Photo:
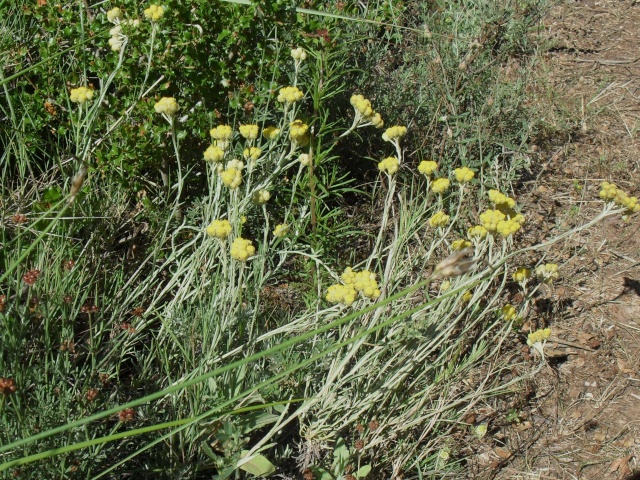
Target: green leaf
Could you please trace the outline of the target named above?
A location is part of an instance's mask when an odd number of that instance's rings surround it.
[[[348,463],[350,455],[347,447],[343,439],[339,438],[337,442],[333,453],[334,457],[333,468],[333,473],[337,476],[341,475],[345,468]]]
[[[50,203],[54,203],[61,199],[63,195],[61,189],[58,187],[48,187],[44,192],[43,197],[43,201],[46,202]]]
[[[272,475],[275,471],[275,467],[267,458],[260,454],[256,454],[251,457],[252,458],[239,466],[239,468],[253,475],[260,477],[264,477]],[[250,451],[245,450],[241,452],[241,457],[246,457]]]
[[[356,476],[358,478],[363,478],[370,473],[371,469],[371,466],[369,465],[364,465],[357,471]]]

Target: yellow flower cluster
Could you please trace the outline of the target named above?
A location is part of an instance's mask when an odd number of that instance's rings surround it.
[[[397,172],[399,168],[399,160],[395,157],[387,157],[377,164],[380,171],[386,172],[391,175]]]
[[[311,163],[311,158],[309,154],[304,153],[299,155],[298,160],[303,166],[309,166]]]
[[[467,167],[462,167],[454,169],[454,173],[456,180],[460,183],[468,183],[473,179],[475,174],[472,170]]]
[[[325,299],[331,303],[341,303],[347,306],[349,306],[353,304],[356,298],[357,293],[353,287],[349,285],[335,284],[328,287]]]
[[[468,238],[473,239],[482,239],[486,237],[488,233],[487,229],[483,226],[482,225],[478,225],[472,227],[468,229],[467,234]]]
[[[510,219],[499,221],[496,229],[497,233],[506,238],[507,237],[517,232],[521,228],[521,224],[518,221]]]
[[[501,311],[503,318],[507,321],[511,321],[516,319],[517,315],[515,307],[510,304],[506,304],[506,305],[502,307]]]
[[[351,285],[356,292],[361,292],[365,297],[374,299],[380,297],[380,292],[378,284],[376,280],[376,275],[368,270],[363,270],[358,272],[354,271],[351,267],[347,267],[341,276],[341,278],[347,285]]]
[[[513,209],[515,206],[515,200],[496,190],[489,190],[488,194],[490,201],[494,203],[498,209],[502,210],[505,209]]]
[[[446,214],[442,211],[439,211],[433,215],[429,220],[428,222],[431,227],[441,227],[445,226],[449,223],[450,217],[450,216]]]
[[[231,234],[232,230],[232,226],[228,220],[214,220],[206,229],[206,233],[211,237],[223,239],[227,238]]]
[[[254,204],[261,205],[266,203],[271,197],[271,193],[267,190],[261,189],[263,190],[258,190],[253,193],[252,197],[252,201]]]
[[[473,293],[471,291],[467,291],[463,294],[462,299],[463,303],[467,303],[471,301],[473,297]]]
[[[162,97],[154,106],[155,111],[160,114],[164,114],[170,117],[174,116],[180,108],[175,98],[171,97]]]
[[[231,126],[225,125],[220,125],[210,130],[210,134],[213,139],[218,140],[227,141],[232,138],[232,130]]]
[[[282,238],[283,237],[288,233],[290,229],[289,225],[285,224],[278,224],[273,231],[273,235],[278,238]]]
[[[536,276],[540,278],[543,282],[547,283],[551,283],[554,279],[558,278],[558,264],[547,263],[549,264],[539,265],[535,270]]]
[[[372,124],[375,128],[382,128],[384,124],[380,114],[374,111],[372,107],[371,102],[362,95],[351,95],[350,102],[363,122]]]
[[[525,284],[530,278],[532,274],[531,270],[525,267],[520,267],[516,269],[517,270],[513,273],[512,277],[514,281],[520,284]]]
[[[552,332],[550,328],[542,329],[533,332],[528,334],[527,345],[532,346],[537,343],[540,343],[546,340],[550,337]]]
[[[434,180],[431,186],[431,190],[435,193],[444,193],[450,186],[450,182],[448,179],[444,178],[439,178],[435,180]]]
[[[438,164],[434,161],[430,161],[422,160],[418,166],[418,171],[423,174],[429,177],[438,169]]]
[[[252,124],[247,125],[240,125],[239,129],[240,135],[249,140],[254,140],[258,138],[259,133],[259,129],[258,125]]]
[[[109,22],[113,23],[117,23],[122,17],[122,12],[120,8],[116,7],[108,11],[107,12],[107,18]]]
[[[387,129],[382,135],[383,140],[389,142],[399,139],[406,135],[407,129],[405,126],[394,126]]]
[[[243,150],[243,155],[245,159],[250,160],[255,160],[259,159],[261,154],[262,154],[262,150],[260,148],[256,147],[251,147]]]
[[[236,260],[243,262],[247,261],[248,258],[255,254],[255,248],[250,240],[247,240],[237,236],[234,240],[231,246],[230,253],[231,257]]]
[[[627,209],[624,215],[629,215],[640,212],[640,204],[637,197],[633,196],[630,197],[627,193],[617,187],[614,183],[604,182],[601,185],[601,189],[599,193],[600,198],[604,200],[612,201],[616,204]]]
[[[498,223],[506,218],[504,214],[498,210],[494,210],[488,209],[480,215],[480,221],[483,227],[488,231],[496,231]]]
[[[92,89],[85,87],[80,87],[73,89],[71,89],[70,94],[70,101],[75,103],[82,104],[92,99],[94,93]]]
[[[303,92],[296,87],[290,86],[288,87],[284,87],[279,90],[279,94],[276,101],[283,103],[292,104],[298,101],[302,100],[303,96],[304,96]]]
[[[243,161],[236,160],[232,160],[228,162],[226,169],[221,172],[220,175],[223,184],[227,186],[230,190],[234,190],[241,184],[242,178],[242,171],[244,167]]]
[[[264,128],[262,133],[265,138],[270,141],[276,139],[281,131],[279,129],[273,126],[269,126],[269,127]]]
[[[452,242],[451,249],[454,251],[459,251],[472,246],[472,244],[469,240],[459,239]]]
[[[309,137],[308,132],[309,128],[307,124],[304,123],[300,120],[296,120],[290,123],[290,133],[289,133],[291,140],[295,142],[301,146],[306,146],[309,142]]]
[[[307,57],[307,53],[300,47],[291,50],[291,55],[294,60],[298,62],[304,61]]]
[[[164,13],[164,7],[153,4],[148,8],[144,10],[144,17],[154,22],[158,21],[163,17]]]
[[[219,162],[222,160],[225,154],[224,150],[218,146],[214,145],[210,145],[205,151],[203,155],[205,161],[214,162],[214,163]]]

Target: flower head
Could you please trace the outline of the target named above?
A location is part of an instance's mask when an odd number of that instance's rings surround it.
[[[537,343],[541,343],[548,339],[552,332],[550,328],[542,329],[533,332],[528,335],[527,343],[530,347]]]
[[[71,102],[82,104],[92,99],[94,93],[92,89],[85,87],[79,87],[74,89],[71,89],[69,98]]]
[[[340,303],[348,306],[352,305],[355,301],[357,293],[354,288],[350,285],[335,284],[328,287],[327,292],[325,297],[328,302],[335,303]]]
[[[285,224],[278,224],[272,232],[275,237],[280,238],[284,237],[289,231],[290,229],[289,225]]]
[[[472,244],[470,241],[463,239],[459,239],[452,242],[451,249],[454,251],[459,251],[472,246]]]
[[[279,94],[277,98],[277,101],[282,103],[291,104],[301,100],[304,96],[303,92],[296,87],[291,86],[287,87],[284,87],[279,90]]]
[[[300,146],[306,146],[309,142],[309,137],[308,132],[309,128],[307,124],[304,123],[300,120],[296,120],[291,122],[289,135],[291,140]]]
[[[435,193],[443,193],[448,189],[450,185],[450,181],[448,179],[444,178],[439,178],[435,180],[434,180],[431,186],[431,190]]]
[[[405,126],[394,126],[387,129],[382,135],[383,140],[390,142],[401,138],[406,135],[407,129]]]
[[[463,167],[454,169],[454,173],[456,180],[460,183],[466,183],[470,182],[473,178],[475,174],[472,170],[467,167]]]
[[[210,162],[215,162],[213,163],[220,162],[224,157],[225,153],[223,149],[215,145],[210,145],[205,151],[203,155],[204,160]]]
[[[220,125],[210,130],[210,134],[213,139],[218,140],[227,141],[232,138],[232,130],[231,126],[225,125]]]
[[[445,226],[449,223],[450,217],[450,216],[446,214],[442,211],[439,211],[433,215],[429,220],[428,222],[431,227],[441,227]]]
[[[122,17],[122,12],[120,8],[116,7],[108,11],[107,12],[107,18],[109,22],[113,23],[117,23]]]
[[[350,103],[359,114],[363,117],[369,117],[373,115],[374,111],[372,107],[371,102],[362,95],[352,95],[350,99]]]
[[[247,125],[240,125],[239,129],[241,136],[249,140],[253,140],[258,138],[259,133],[259,129],[258,125],[252,124]]]
[[[277,128],[273,126],[269,126],[269,127],[264,128],[262,133],[265,138],[270,141],[271,141],[277,138],[280,132],[281,131]]]
[[[262,153],[261,149],[257,147],[251,147],[243,150],[243,155],[245,159],[254,161],[259,159]]]
[[[488,233],[487,229],[483,226],[482,225],[478,225],[472,227],[468,229],[467,234],[468,238],[472,239],[482,239],[486,237]]]
[[[247,240],[237,236],[234,240],[231,246],[230,253],[231,257],[236,260],[243,262],[246,262],[248,258],[255,254],[255,248],[250,240]]]
[[[388,157],[384,159],[378,163],[378,169],[382,172],[386,172],[391,175],[397,172],[399,168],[399,162],[397,158],[392,156],[393,157]]]
[[[503,318],[507,321],[511,321],[516,319],[517,317],[517,313],[515,307],[510,304],[506,304],[506,305],[502,307],[501,311]]]
[[[418,166],[418,171],[428,177],[429,177],[438,169],[438,165],[436,161],[432,161],[422,160]]]
[[[303,153],[299,155],[298,160],[303,166],[309,166],[311,163],[311,158],[309,154]]]
[[[540,265],[535,269],[535,273],[537,277],[541,279],[545,283],[551,283],[554,279],[558,278],[558,264],[547,263],[549,264]]]
[[[219,174],[224,185],[226,185],[231,190],[235,189],[240,185],[242,181],[242,177],[241,170],[233,167],[228,167]]]
[[[496,231],[499,222],[505,220],[506,216],[498,210],[492,210],[490,209],[480,214],[480,221],[482,225],[486,230],[491,232]]]
[[[517,232],[521,227],[520,223],[514,220],[509,219],[507,220],[503,220],[499,221],[496,227],[496,231],[502,236],[506,238],[507,237]]]
[[[532,274],[531,270],[525,267],[520,267],[516,269],[517,270],[513,273],[512,277],[514,281],[522,285],[526,283],[530,278]]]
[[[307,59],[307,54],[303,48],[299,47],[291,50],[291,55],[294,60],[298,62],[301,62]]]
[[[127,37],[122,33],[122,29],[119,24],[114,27],[109,32],[111,36],[108,42],[113,52],[114,51],[120,51]]]
[[[228,220],[214,220],[206,229],[206,233],[211,237],[222,239],[227,238],[231,234],[232,230],[232,226]]]
[[[498,207],[513,209],[515,206],[515,200],[496,190],[490,190],[488,193],[489,199]]]
[[[148,8],[144,10],[144,17],[154,22],[156,22],[162,18],[164,14],[164,7],[153,4],[148,7]]]
[[[260,205],[264,204],[271,198],[271,194],[268,190],[262,189],[263,190],[258,190],[253,193],[252,198],[253,203]]]
[[[605,181],[600,184],[601,189],[599,195],[601,199],[610,201],[614,199],[618,193],[618,189],[616,185]]]
[[[14,379],[8,378],[0,377],[0,394],[6,396],[14,393],[17,389]]]
[[[154,106],[154,108],[157,113],[164,114],[170,117],[174,116],[180,108],[177,102],[174,97],[162,97]]]

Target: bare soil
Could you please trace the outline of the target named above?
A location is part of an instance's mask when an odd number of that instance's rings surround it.
[[[621,479],[640,470],[640,219],[637,214],[628,222],[615,217],[549,250],[547,259],[561,265],[562,278],[537,301],[529,328],[552,327],[554,342],[548,343],[548,365],[507,400],[486,406],[480,414],[496,410],[487,436],[468,447],[470,478],[487,479]],[[527,227],[536,241],[585,222],[603,209],[598,193],[601,181],[612,181],[631,195],[640,196],[640,4],[636,0],[569,1],[553,8],[544,20],[546,47],[532,87],[533,102],[549,132],[572,132],[561,139],[553,135],[541,138],[538,160],[517,199],[533,222]],[[523,347],[521,354],[531,369],[538,363]]]

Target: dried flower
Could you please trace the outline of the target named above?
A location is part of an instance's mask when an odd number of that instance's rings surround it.
[[[36,282],[41,273],[39,269],[34,269],[27,271],[23,276],[23,282],[29,286],[33,286]]]
[[[307,53],[300,47],[291,50],[291,55],[293,59],[297,62],[301,62],[307,59]]]
[[[374,431],[378,429],[379,425],[379,422],[376,420],[372,420],[368,425],[370,431]]]
[[[303,153],[298,157],[298,161],[304,166],[309,166],[311,163],[311,157],[309,154]]]
[[[135,410],[132,408],[128,408],[121,411],[117,414],[118,418],[118,420],[122,423],[133,421],[135,418]]]
[[[96,388],[91,388],[93,389],[89,389],[86,393],[86,397],[87,401],[92,402],[97,396],[99,392],[100,391]]]
[[[547,263],[549,264],[540,265],[536,267],[535,272],[536,276],[540,278],[543,282],[547,283],[551,283],[554,279],[558,278],[558,264]]]
[[[6,304],[6,296],[4,295],[0,295],[0,312],[2,312],[5,310]]]
[[[17,389],[14,379],[0,377],[0,392],[1,394],[6,396],[14,393]]]

